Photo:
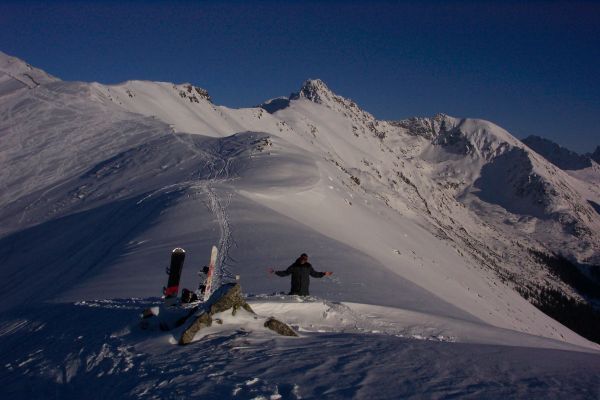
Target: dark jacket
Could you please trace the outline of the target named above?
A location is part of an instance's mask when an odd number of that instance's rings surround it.
[[[282,277],[292,274],[290,295],[298,295],[305,296],[309,295],[309,289],[310,277],[319,278],[325,276],[325,272],[318,272],[314,270],[311,264],[307,262],[301,265],[299,258],[296,262],[283,271],[275,271],[275,274]]]

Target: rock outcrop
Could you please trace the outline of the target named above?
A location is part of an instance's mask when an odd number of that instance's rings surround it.
[[[298,336],[295,331],[286,324],[270,316],[264,324],[264,328],[265,327],[281,335],[286,336]]]
[[[238,283],[222,285],[210,298],[207,303],[199,305],[188,315],[196,317],[193,321],[186,326],[181,335],[179,341],[179,345],[185,345],[191,343],[198,332],[202,329],[212,326],[213,322],[218,320],[213,318],[216,314],[225,312],[231,309],[231,315],[235,316],[240,308],[255,316],[255,320],[259,318],[242,296],[241,285]],[[281,335],[288,336],[298,336],[294,330],[286,324],[271,317],[264,322],[265,327]]]

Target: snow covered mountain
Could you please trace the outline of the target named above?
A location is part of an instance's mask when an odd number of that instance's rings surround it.
[[[581,155],[568,149],[562,147],[552,141],[534,136],[531,136],[523,140],[526,145],[556,166],[563,170],[578,182],[580,192],[585,193],[585,197],[590,205],[597,211],[599,210],[598,201],[600,190],[600,166],[598,163],[599,159],[596,154],[600,154],[598,147],[594,153],[588,153]]]
[[[564,170],[577,170],[591,167],[592,163],[592,159],[587,155],[581,155],[575,152],[560,146],[557,144],[547,139],[536,136],[530,136],[522,140],[524,143],[539,154],[558,167]]]
[[[580,363],[579,378],[570,377],[559,394],[593,395],[599,347],[548,316],[548,298],[556,300],[557,293],[587,310],[594,297],[551,267],[556,252],[572,262],[571,268],[593,286],[600,258],[600,191],[557,167],[491,122],[440,116],[381,122],[350,100],[333,93],[321,80],[307,80],[298,92],[245,110],[215,105],[206,91],[191,84],[131,81],[116,85],[62,81],[0,52],[0,276],[7,301],[0,305],[1,362],[6,370],[0,386],[14,391],[25,379],[35,380],[34,393],[86,393],[90,397],[121,393],[123,397],[175,397],[196,391],[215,397],[263,395],[360,397],[363,384],[336,378],[345,373],[340,348],[359,349],[352,372],[379,383],[394,365],[371,369],[370,351],[405,357],[417,350],[427,360],[452,360],[463,350],[474,355],[456,365],[479,364],[485,370],[474,379],[489,380],[496,365],[485,358],[488,346],[501,349],[501,362],[524,363],[511,353],[510,346],[526,346],[524,353],[567,367]],[[206,342],[209,364],[194,352],[172,346],[164,333],[157,340],[130,327],[141,309],[158,299],[170,250],[180,245],[188,252],[182,280],[189,287],[195,286],[197,268],[206,263],[211,244],[219,245],[219,278],[224,282],[239,274],[250,303],[265,314],[281,317],[306,335],[298,342],[275,341],[238,332]],[[334,271],[334,276],[311,283],[312,298],[304,301],[268,293],[286,290],[290,282],[266,275],[266,267],[286,268],[301,252],[308,252],[316,269]],[[324,386],[291,371],[277,375],[277,366],[287,358],[297,358],[302,371],[320,375],[325,371],[300,354],[334,360]],[[526,369],[498,378],[506,382],[544,375],[544,389],[565,370]],[[461,367],[448,374],[435,367],[430,375],[468,394],[469,380],[455,377]],[[394,397],[394,389],[410,397],[412,388],[400,380],[379,397]],[[476,395],[502,396],[518,393],[485,385]],[[263,358],[253,367],[252,359],[276,345],[272,358]],[[97,390],[101,382],[110,383],[116,392]],[[242,363],[236,371],[227,363],[235,359]],[[421,385],[418,390],[436,390],[431,383]],[[85,324],[63,331],[77,319]],[[325,340],[329,349],[312,348]],[[24,337],[26,346],[15,346]]]

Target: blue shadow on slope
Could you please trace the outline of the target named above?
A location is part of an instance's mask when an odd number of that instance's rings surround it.
[[[144,357],[136,352],[121,336],[140,340],[149,334],[136,327],[143,309],[160,301],[155,298],[141,300],[135,299],[89,301],[78,303],[43,303],[14,309],[4,313],[0,317],[2,336],[0,343],[0,359],[5,370],[0,376],[0,397],[15,399],[43,399],[126,398],[128,391],[138,383],[136,376],[140,372],[132,366],[139,365]]]
[[[183,189],[170,193],[153,196],[138,204],[142,196],[117,201],[89,210],[52,220],[9,235],[0,240],[0,289],[5,299],[0,306],[0,312],[15,306],[39,302],[56,296],[100,272],[103,268],[112,264],[124,251],[129,240],[149,228],[162,211],[183,194]]]
[[[548,191],[552,189],[538,176],[532,173],[532,165],[526,152],[521,149],[515,148],[495,158],[491,162],[484,165],[479,178],[472,185],[480,191],[474,193],[486,203],[499,205],[510,213],[535,217],[541,219],[548,218],[543,211],[548,200]]]
[[[278,98],[272,99],[258,106],[259,107],[267,111],[268,113],[273,114],[280,110],[287,108],[290,104],[290,99],[283,97]]]

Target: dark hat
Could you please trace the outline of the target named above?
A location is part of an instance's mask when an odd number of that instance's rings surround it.
[[[304,257],[308,258],[308,255],[306,253],[302,253],[300,256],[300,257]]]

